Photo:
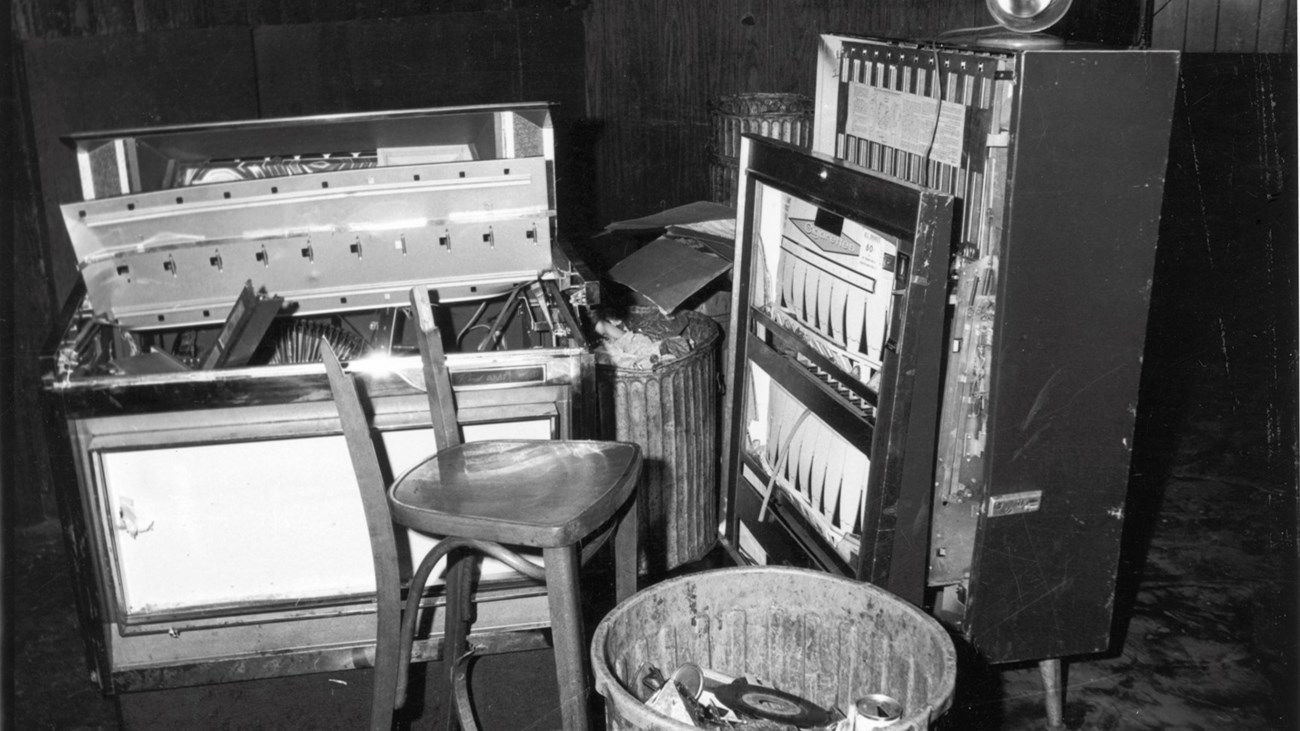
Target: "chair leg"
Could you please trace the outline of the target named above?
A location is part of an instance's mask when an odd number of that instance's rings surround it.
[[[468,677],[469,667],[475,650],[472,646],[466,653],[456,660],[452,671],[454,694],[453,700],[455,708],[459,709],[459,718],[462,731],[479,731],[479,727],[473,713],[473,707],[468,688]]]
[[[446,620],[443,644],[443,659],[446,681],[442,696],[447,704],[444,728],[452,731],[459,727],[459,715],[456,688],[458,662],[468,649],[468,637],[471,620],[471,599],[473,570],[477,560],[476,555],[466,551],[456,551],[448,556],[449,567],[446,576]]]
[[[400,651],[400,605],[398,597],[381,597],[377,603],[377,635],[372,680],[373,684],[370,726],[371,731],[391,731],[394,708],[393,698],[395,694],[401,662]]]
[[[639,555],[637,498],[635,492],[628,501],[629,504],[615,529],[614,546],[616,601],[621,602],[637,592]]]
[[[585,731],[589,730],[588,691],[578,577],[579,555],[577,545],[544,550],[547,590],[549,603],[556,670],[559,684],[562,717],[564,731]]]

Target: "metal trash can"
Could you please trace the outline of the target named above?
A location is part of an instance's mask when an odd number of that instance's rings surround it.
[[[608,730],[689,730],[689,726],[650,709],[643,702],[649,692],[632,687],[643,666],[652,665],[667,673],[687,662],[724,675],[762,679],[768,686],[805,698],[825,708],[846,709],[858,699],[887,695],[901,704],[901,715],[886,727],[892,730],[927,730],[952,704],[956,674],[956,655],[951,639],[936,620],[910,604],[874,586],[819,572],[783,567],[742,567],[703,572],[668,580],[636,594],[619,604],[597,627],[590,651],[596,690],[604,697]]]
[[[649,326],[679,328],[693,346],[688,354],[641,369],[598,362],[597,369],[603,428],[608,438],[639,444],[643,451],[643,470],[637,487],[641,552],[639,564],[642,573],[658,574],[703,557],[717,542],[719,431],[718,417],[719,385],[717,375],[721,330],[709,317],[685,310],[669,319],[652,307],[633,307],[626,323],[630,331],[641,332]]]
[[[745,132],[788,142],[807,149],[811,147],[814,103],[812,99],[802,95],[790,93],[746,93],[715,97],[709,104],[711,139],[709,143],[709,175],[711,200],[735,206],[737,200],[738,162],[741,137]]]

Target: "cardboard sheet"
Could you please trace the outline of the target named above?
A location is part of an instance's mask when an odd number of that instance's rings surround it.
[[[671,314],[684,302],[733,266],[731,262],[690,245],[685,239],[664,236],[656,239],[614,266],[608,275],[611,279],[625,285],[649,299],[665,314]]]
[[[735,207],[708,201],[697,201],[643,217],[611,223],[602,231],[602,235],[616,231],[641,231],[657,229],[665,229],[670,226],[699,223],[705,221],[735,219]]]

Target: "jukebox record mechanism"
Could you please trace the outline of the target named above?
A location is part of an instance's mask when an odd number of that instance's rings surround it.
[[[199,358],[199,368],[210,369],[244,366],[249,362],[271,323],[278,314],[283,303],[283,297],[268,295],[264,290],[254,290],[251,280],[246,282],[240,295],[231,310],[216,340],[207,347]]]
[[[379,164],[375,152],[363,153],[328,153],[316,155],[283,157],[273,156],[251,160],[214,160],[181,163],[174,172],[174,177],[166,181],[166,187],[171,188],[272,178],[374,168]]]
[[[340,360],[347,361],[364,354],[368,349],[368,345],[360,336],[328,323],[297,319],[276,326],[272,334],[274,338],[274,350],[268,362],[272,365],[321,362],[321,340],[328,341]]]

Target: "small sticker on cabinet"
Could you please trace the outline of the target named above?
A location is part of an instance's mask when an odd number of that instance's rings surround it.
[[[1034,512],[1038,511],[1041,504],[1042,490],[1033,490],[989,497],[988,518]]]

